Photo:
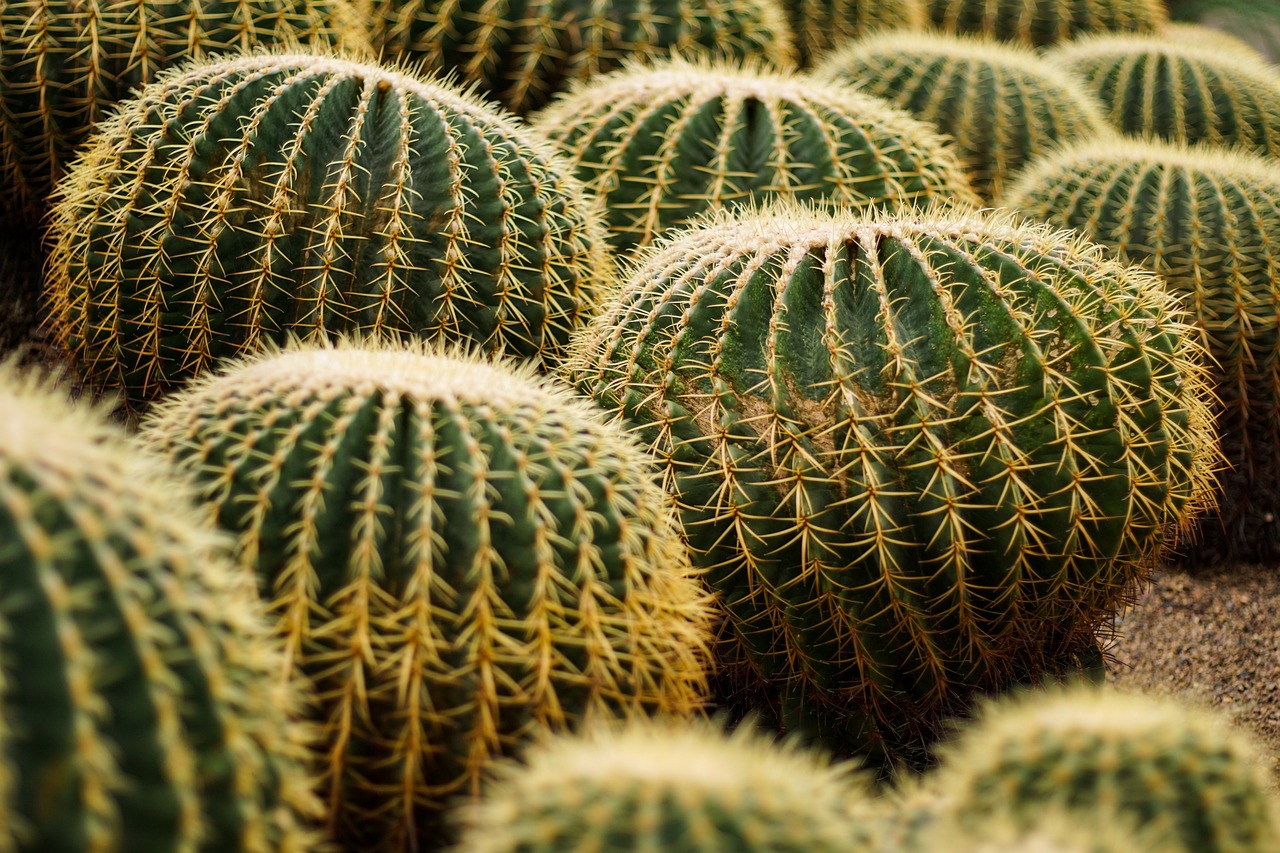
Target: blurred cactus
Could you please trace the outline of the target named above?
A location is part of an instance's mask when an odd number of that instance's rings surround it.
[[[1252,148],[1268,154],[1280,154],[1280,72],[1252,52],[1224,46],[1215,41],[1121,36],[1099,36],[1060,46],[1048,56],[1085,81],[1088,90],[1099,98],[1111,123],[1129,135],[1189,143],[1203,142]]]
[[[1167,22],[1168,16],[1161,0],[926,0],[931,22],[945,32],[977,34],[1039,47],[1073,39],[1088,33],[1111,31],[1134,32],[1156,32]]]
[[[255,55],[189,66],[144,89],[104,126],[63,185],[51,230],[55,242],[48,281],[57,337],[95,384],[119,388],[132,400],[151,398],[230,357],[293,334],[310,340],[357,332],[372,335],[409,334],[515,356],[555,359],[592,303],[594,289],[610,281],[611,262],[595,204],[545,142],[514,121],[456,91],[372,65],[303,55]]]
[[[1235,36],[1245,41],[1273,62],[1280,62],[1280,5],[1273,0],[1166,0],[1170,13],[1175,20],[1199,22],[1207,27]]]
[[[1140,832],[1128,827],[1128,823],[1100,807],[1091,811],[1087,818],[1060,808],[1045,808],[1029,819],[1016,821],[1003,816],[969,823],[951,822],[939,824],[932,833],[914,840],[910,845],[897,848],[883,848],[876,853],[1006,853],[1192,853],[1185,848],[1165,839],[1165,833]]]
[[[974,692],[1097,662],[1096,632],[1133,592],[1171,538],[1207,500],[1214,449],[1201,349],[1181,310],[1154,274],[1106,260],[1099,249],[1033,226],[974,215],[920,214],[862,219],[781,205],[736,221],[724,215],[676,235],[643,254],[624,285],[580,336],[568,368],[581,391],[625,418],[663,461],[692,552],[728,614],[718,645],[723,695],[766,704],[784,728],[815,732],[835,748],[908,754],[926,744],[944,713],[961,710]]]
[[[633,68],[604,77],[563,98],[536,118],[535,126],[553,139],[575,164],[578,176],[604,199],[613,246],[623,251],[648,244],[665,230],[690,222],[705,211],[778,197],[807,200],[826,199],[843,207],[906,206],[931,200],[977,201],[956,157],[931,127],[852,87],[767,71],[675,61],[656,68]]]
[[[89,3],[7,0],[0,4],[0,165],[5,185],[0,210],[13,220],[35,223],[47,213],[51,191],[96,124],[137,86],[151,81],[163,69],[191,59],[267,45],[300,43],[316,48],[341,47],[352,51],[369,50],[368,38],[346,0],[244,0],[234,3],[202,3],[191,0],[97,0]]]
[[[1025,47],[973,38],[921,33],[891,33],[854,43],[832,55],[816,72],[816,76],[854,85],[907,111],[953,138],[974,189],[988,201],[998,197],[1006,180],[1029,161],[1063,143],[1095,137],[1108,128],[1094,100],[1079,93],[1079,83]]]
[[[833,48],[880,30],[920,30],[928,24],[928,18],[925,12],[925,0],[788,0],[786,7],[790,15],[791,27],[795,31],[802,66],[808,67]]]
[[[254,356],[201,380],[164,402],[146,425],[147,440],[196,479],[221,526],[237,534],[241,561],[255,570],[275,606],[293,666],[313,677],[320,695],[326,754],[324,790],[338,837],[360,850],[415,850],[438,832],[438,811],[451,797],[476,793],[493,757],[514,752],[536,735],[615,713],[690,713],[704,697],[708,613],[650,461],[621,430],[606,426],[596,410],[531,371],[430,354],[420,346],[369,345],[297,349]]]
[[[628,60],[654,60],[676,54],[689,57],[703,55],[732,62],[760,59],[780,68],[794,65],[793,34],[778,0],[654,0],[640,4],[615,0],[371,0],[373,43],[385,56],[420,63],[425,69],[451,73],[514,112],[525,114],[541,108],[559,92],[620,66]]]
[[[279,681],[282,651],[271,636],[249,574],[233,569],[182,487],[106,422],[105,412],[69,406],[57,390],[15,372],[11,361],[0,368],[0,658],[4,661],[0,699],[0,849],[14,853],[181,850],[208,853],[308,853],[317,848],[317,833],[306,827],[318,809],[301,763],[306,743],[290,717],[301,698]]]

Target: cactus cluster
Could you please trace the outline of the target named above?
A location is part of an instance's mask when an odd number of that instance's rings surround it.
[[[438,811],[454,796],[476,793],[493,757],[514,752],[536,734],[614,714],[689,713],[703,700],[708,607],[690,568],[651,462],[628,437],[564,388],[523,371],[465,358],[434,355],[421,345],[300,346],[250,357],[200,380],[161,404],[144,426],[148,442],[195,478],[219,525],[237,534],[239,560],[256,572],[277,613],[291,664],[316,681],[324,738],[325,792],[335,833],[359,849],[414,849],[438,831]]]
[[[1161,0],[925,0],[932,24],[944,32],[977,34],[1036,47],[1042,47],[1073,39],[1089,33],[1111,31],[1134,32],[1156,32],[1168,22],[1168,15]]]
[[[234,569],[181,486],[154,460],[137,452],[99,411],[69,406],[57,390],[6,365],[0,367],[0,655],[4,663],[0,693],[0,847],[7,851],[201,851],[205,853],[309,853],[319,839],[309,825],[317,810],[301,760],[305,741],[289,718],[300,698],[277,680],[283,658],[248,576]]]
[[[717,650],[726,692],[766,697],[785,728],[815,731],[837,748],[898,751],[927,738],[942,712],[962,707],[971,693],[1096,653],[1094,634],[1144,576],[1169,539],[1207,499],[1213,442],[1200,347],[1183,313],[1154,274],[1105,259],[1099,249],[1037,227],[977,215],[921,214],[860,218],[783,206],[735,219],[725,216],[672,237],[644,254],[628,280],[578,339],[569,370],[581,391],[627,419],[664,463],[690,546],[728,616]]]
[[[130,400],[149,400],[225,358],[292,335],[317,339],[349,333],[416,336],[524,358],[556,358],[611,272],[596,205],[544,141],[511,119],[454,90],[366,63],[298,54],[257,54],[195,65],[164,76],[140,92],[105,124],[64,182],[51,226],[54,243],[48,286],[57,339],[96,384],[122,389]]]
[[[826,199],[843,207],[904,206],[936,200],[977,201],[956,156],[931,127],[852,87],[764,70],[676,60],[653,68],[634,68],[599,79],[557,102],[537,116],[534,126],[552,138],[574,164],[579,178],[603,199],[613,246],[623,252],[648,244],[665,231],[690,222],[707,211],[777,198],[804,200]]]
[[[791,25],[797,37],[801,67],[810,66],[833,48],[875,32],[885,30],[920,30],[926,26],[928,19],[925,13],[925,0],[791,0],[787,4]]]
[[[1094,101],[1079,92],[1079,83],[1026,48],[977,38],[908,32],[872,36],[836,52],[816,71],[817,76],[853,85],[912,113],[915,117],[950,135],[975,190],[987,200],[998,198],[1006,181],[1030,161],[1065,143],[1089,139],[1102,133],[1108,125]]]

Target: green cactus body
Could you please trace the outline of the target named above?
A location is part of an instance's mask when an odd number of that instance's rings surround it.
[[[1207,41],[1192,43],[1184,39],[1159,39],[1131,36],[1099,36],[1056,47],[1048,56],[1086,82],[1088,90],[1098,97],[1111,124],[1127,134],[1186,143],[1207,143],[1245,147],[1271,154],[1280,154],[1280,73],[1250,50],[1242,51]]]
[[[437,812],[453,796],[475,794],[493,756],[512,753],[538,734],[609,714],[692,711],[704,696],[708,608],[683,550],[652,462],[630,439],[566,389],[522,371],[401,347],[302,349],[255,356],[199,381],[165,402],[146,425],[147,440],[196,478],[221,526],[237,534],[242,562],[256,570],[266,595],[273,599],[292,663],[316,681],[327,750],[324,789],[337,835],[362,850],[417,849],[438,831]]]
[[[1090,33],[1112,31],[1149,33],[1158,31],[1168,22],[1168,16],[1161,0],[925,0],[933,26],[947,32],[976,34],[1037,47],[1051,45]]]
[[[282,658],[248,574],[232,567],[181,486],[107,424],[105,412],[70,407],[56,390],[16,373],[11,362],[0,367],[0,625],[0,849],[12,853],[75,853],[95,851],[310,853],[319,839],[307,826],[318,811],[301,763],[305,742],[290,717],[300,698],[278,680]]]
[[[233,3],[202,3],[191,0],[99,0],[67,3],[44,0],[6,0],[0,4],[0,160],[5,190],[0,207],[9,217],[34,223],[47,213],[51,191],[96,124],[135,87],[151,81],[163,69],[191,58],[250,49],[258,45],[302,43],[319,49],[339,47],[354,51],[369,50],[368,38],[346,0],[243,0]]]
[[[833,48],[880,30],[919,30],[925,27],[928,21],[923,0],[791,0],[787,4],[792,27],[796,34],[802,66],[808,66]]]
[[[972,691],[1036,673],[1094,647],[1094,633],[1142,579],[1169,532],[1205,501],[1213,443],[1198,342],[1156,275],[1106,260],[1096,249],[1031,226],[971,215],[931,214],[860,219],[782,206],[736,221],[724,216],[674,237],[644,255],[626,284],[583,332],[569,366],[579,389],[630,421],[663,461],[691,549],[729,616],[718,647],[727,692],[766,698],[787,728],[807,726],[838,748],[905,749],[929,735],[941,712],[963,706]]]
[[[952,137],[975,190],[987,200],[998,197],[1007,179],[1031,160],[1067,142],[1093,138],[1108,129],[1097,103],[1079,92],[1079,83],[1024,47],[972,38],[920,33],[893,33],[865,39],[833,54],[815,75],[854,85],[866,92],[889,101]]]
[[[922,837],[905,846],[880,848],[877,853],[1012,853],[1191,853],[1187,849],[1165,838],[1165,834],[1138,831],[1131,828],[1128,821],[1099,807],[1086,818],[1062,808],[1046,808],[1025,821],[998,817],[987,820],[963,822],[956,821],[939,824],[933,834]]]
[[[1280,258],[1274,249],[1280,238],[1280,167],[1266,158],[1235,152],[1180,147],[1137,141],[1090,145],[1067,150],[1032,167],[1010,191],[1004,203],[1023,213],[1082,233],[1131,263],[1143,263],[1159,273],[1194,313],[1216,363],[1213,377],[1220,404],[1216,419],[1228,468],[1220,471],[1219,515],[1206,519],[1187,559],[1195,563],[1225,560],[1273,561],[1280,553],[1280,335]]]
[[[150,399],[220,360],[293,335],[318,339],[347,333],[412,335],[516,356],[555,359],[592,302],[594,288],[610,280],[611,263],[595,204],[544,141],[499,113],[451,90],[372,65],[301,55],[258,55],[190,66],[148,86],[106,123],[65,181],[52,226],[54,245],[48,285],[58,339],[97,384],[122,388],[130,399]]]
[[[373,43],[384,55],[422,63],[425,68],[453,74],[511,110],[523,114],[537,110],[566,88],[612,70],[629,60],[655,60],[674,54],[692,57],[702,55],[727,61],[762,60],[780,68],[794,65],[793,35],[778,0],[538,0],[373,0]]]
[[[860,825],[849,818],[849,804],[873,799],[869,790],[847,765],[833,765],[820,755],[775,742],[744,726],[727,736],[710,724],[647,724],[616,731],[594,728],[578,737],[556,739],[527,754],[525,764],[507,766],[479,804],[463,814],[467,827],[456,853],[565,853],[572,851],[703,853],[722,850],[737,853],[861,853],[870,850]]]
[[[633,68],[601,79],[560,100],[537,117],[534,125],[553,139],[576,165],[577,175],[604,199],[613,246],[624,251],[649,243],[663,231],[687,223],[708,210],[772,198],[826,199],[842,206],[902,206],[942,199],[977,202],[955,155],[931,127],[849,86],[769,72],[676,61],[654,69]]]
[[[1097,826],[1099,809],[1116,813],[1137,828],[1168,840],[1162,849],[1191,853],[1260,853],[1280,849],[1280,828],[1269,776],[1252,744],[1217,715],[1190,709],[1168,699],[1076,688],[993,703],[944,750],[932,784],[952,797],[953,816],[970,828],[995,819],[1034,825],[1048,806],[1074,810],[1080,824]]]

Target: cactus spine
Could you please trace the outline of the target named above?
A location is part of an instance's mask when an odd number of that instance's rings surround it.
[[[976,34],[1037,47],[1045,46],[1073,39],[1088,33],[1111,31],[1154,33],[1167,24],[1168,16],[1161,0],[926,0],[931,21],[935,27],[946,32]]]
[[[851,84],[906,110],[956,140],[956,148],[975,190],[987,200],[998,197],[1006,180],[1029,161],[1063,143],[1093,138],[1108,127],[1094,100],[1078,93],[1079,83],[1023,47],[973,38],[921,33],[891,33],[854,43],[833,55],[817,70],[817,76]]]
[[[475,794],[493,756],[512,753],[538,733],[612,714],[690,712],[702,700],[708,613],[649,460],[629,438],[564,389],[523,370],[430,354],[419,346],[362,345],[262,353],[196,382],[160,406],[145,428],[149,442],[196,478],[221,526],[237,534],[242,562],[254,569],[276,609],[293,666],[313,677],[319,693],[326,748],[324,789],[338,836],[361,849],[413,849],[438,830],[436,811],[455,795]]]
[[[802,66],[808,67],[833,48],[880,30],[919,30],[925,27],[928,21],[923,0],[792,0],[787,5],[792,27],[796,34]]]
[[[98,0],[81,4],[51,0],[8,0],[0,5],[0,162],[5,188],[0,206],[10,217],[36,222],[47,212],[49,195],[93,127],[136,86],[152,81],[159,71],[188,59],[297,41],[318,49],[340,46],[353,51],[369,50],[367,34],[352,22],[354,13],[345,0],[250,0],[221,4],[176,0]]]
[[[932,128],[852,87],[774,72],[674,61],[657,68],[634,68],[602,78],[555,103],[536,118],[535,126],[553,139],[574,163],[579,177],[604,199],[613,246],[623,251],[647,244],[664,231],[691,221],[706,211],[770,198],[825,199],[843,206],[904,206],[936,199],[977,201],[958,161]]]
[[[1030,676],[1094,647],[1094,634],[1143,577],[1170,533],[1206,500],[1213,443],[1199,346],[1174,301],[1152,273],[1105,260],[1097,249],[1032,226],[961,214],[859,218],[780,206],[736,221],[723,215],[644,254],[624,286],[578,338],[570,373],[582,391],[629,420],[665,463],[691,549],[728,614],[718,651],[728,691],[772,700],[784,726],[825,730],[836,748],[903,749],[928,738],[943,711],[961,708],[974,690],[1002,686],[1015,670]]]
[[[49,287],[58,341],[79,359],[94,382],[123,389],[132,400],[153,397],[223,359],[293,335],[313,340],[351,332],[372,335],[410,334],[522,357],[556,358],[592,301],[594,288],[609,280],[611,265],[594,206],[561,160],[527,129],[453,90],[375,66],[338,59],[286,54],[242,57],[190,66],[148,86],[104,126],[65,184],[51,230],[55,239]]]
[[[794,64],[793,35],[778,0],[645,0],[639,3],[609,0],[373,0],[373,42],[385,56],[420,62],[428,69],[457,74],[463,82],[477,84],[481,91],[511,110],[523,114],[537,110],[566,88],[617,68],[627,60],[654,60],[674,54],[689,56],[702,55],[731,62],[762,60],[780,68]]]
[[[300,769],[303,742],[289,716],[299,698],[277,679],[282,657],[247,573],[236,571],[180,486],[106,422],[105,413],[70,406],[45,384],[17,374],[9,362],[0,371],[0,597],[0,656],[4,661],[0,700],[0,849],[17,853],[102,850],[308,853],[319,839],[306,826],[315,813],[310,779]]]

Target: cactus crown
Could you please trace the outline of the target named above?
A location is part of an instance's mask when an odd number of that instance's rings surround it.
[[[1161,0],[926,0],[931,21],[937,28],[947,32],[973,33],[1039,47],[1077,38],[1084,34],[1102,31],[1154,32],[1168,22],[1168,15]]]

